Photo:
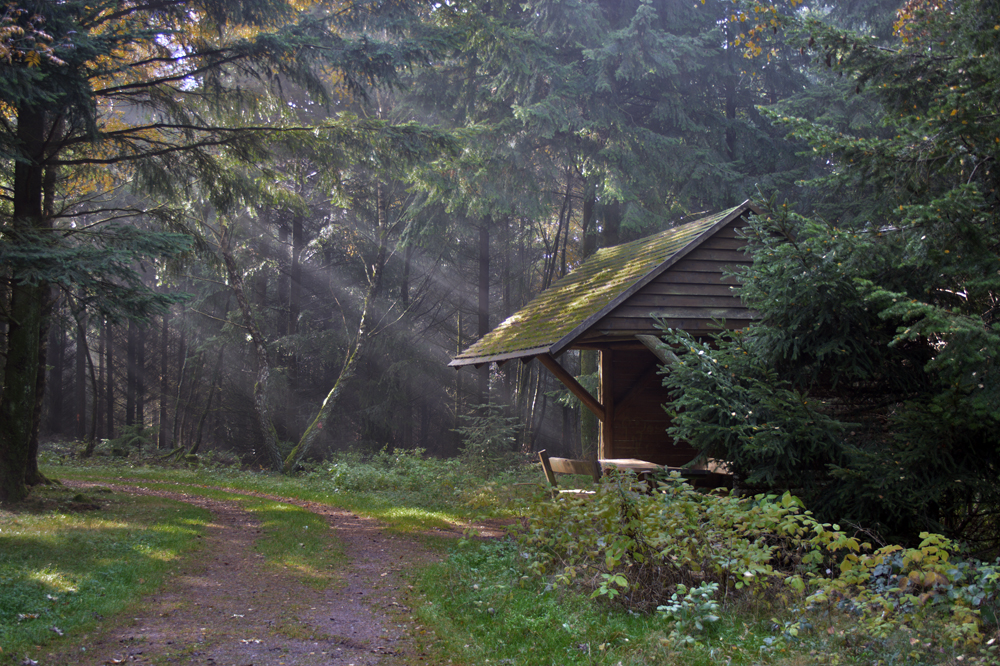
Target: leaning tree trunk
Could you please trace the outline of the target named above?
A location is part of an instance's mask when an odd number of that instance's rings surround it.
[[[368,276],[368,284],[362,305],[361,315],[357,331],[352,343],[348,349],[343,365],[337,379],[321,405],[317,414],[305,431],[297,444],[285,458],[282,469],[285,474],[291,473],[312,447],[318,439],[324,427],[332,414],[340,396],[352,378],[363,350],[371,338],[370,325],[371,314],[381,290],[387,258],[387,243],[391,226],[388,220],[388,201],[384,185],[380,183],[377,187],[376,197],[377,207],[378,248]]]
[[[282,469],[282,460],[278,446],[277,434],[269,413],[268,402],[268,387],[270,370],[265,343],[256,325],[250,304],[246,296],[243,280],[230,247],[231,238],[230,231],[223,229],[221,235],[219,246],[231,288],[242,313],[245,326],[251,338],[257,361],[257,376],[254,388],[254,414],[260,430],[266,455],[272,468],[277,471]]]
[[[344,389],[353,377],[363,348],[368,339],[368,330],[369,312],[371,308],[371,288],[364,303],[359,328],[355,338],[349,349],[340,372],[334,385],[325,398],[317,414],[305,431],[299,441],[285,459],[281,470],[287,474],[294,470],[297,465],[313,446],[319,437],[337,402]]]

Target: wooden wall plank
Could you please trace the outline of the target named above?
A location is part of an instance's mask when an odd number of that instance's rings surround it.
[[[696,294],[719,296],[731,295],[735,293],[732,288],[736,285],[713,282],[681,284],[661,283],[657,282],[649,285],[626,302],[631,305],[634,300],[654,298],[663,295],[689,295]],[[648,300],[640,300],[644,303]]]
[[[645,308],[692,307],[738,307],[742,305],[741,299],[726,286],[717,287],[713,285],[689,285],[690,289],[683,293],[644,293],[635,295],[625,303],[608,314],[617,317],[626,308],[641,307]]]
[[[680,270],[672,270],[665,273],[657,280],[649,284],[644,289],[649,288],[657,284],[678,284],[703,283],[716,283],[732,285],[740,285],[739,279],[735,276],[727,276],[720,273],[711,273],[709,278],[704,271],[695,272]]]

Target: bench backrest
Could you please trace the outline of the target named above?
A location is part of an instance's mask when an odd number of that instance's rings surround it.
[[[543,469],[546,478],[552,486],[558,486],[556,474],[590,475],[598,483],[602,474],[600,465],[596,459],[590,460],[549,457],[544,449],[538,452]]]

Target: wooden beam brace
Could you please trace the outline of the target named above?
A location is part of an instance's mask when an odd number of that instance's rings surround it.
[[[595,398],[567,371],[563,368],[551,354],[540,354],[537,357],[542,364],[580,400],[589,409],[596,415],[598,419],[604,420],[605,411],[604,406]]]

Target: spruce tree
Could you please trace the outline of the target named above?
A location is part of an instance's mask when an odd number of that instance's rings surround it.
[[[827,198],[821,216],[801,214],[776,202],[749,235],[756,263],[744,276],[743,296],[760,314],[760,321],[720,351],[702,350],[720,370],[697,369],[694,355],[682,354],[690,381],[703,386],[725,382],[724,400],[712,400],[709,390],[684,398],[680,372],[671,382],[677,392],[677,434],[701,443],[707,455],[733,459],[736,470],[753,482],[781,484],[808,482],[813,505],[828,519],[851,520],[895,534],[912,535],[926,529],[996,543],[995,517],[1000,509],[1000,375],[997,370],[1000,335],[995,304],[1000,288],[1000,183],[995,165],[1000,151],[1000,122],[996,116],[1000,86],[998,4],[990,0],[965,0],[940,11],[937,3],[909,3],[899,12],[891,44],[875,36],[847,31],[811,17],[783,20],[804,49],[812,49],[818,67],[845,74],[856,93],[870,95],[884,110],[879,126],[862,133],[775,111],[774,119],[804,141],[832,168],[812,186]]]
[[[2,46],[7,62],[0,72],[0,89],[9,111],[0,125],[0,148],[8,196],[0,248],[11,281],[3,394],[0,400],[0,501],[17,501],[25,496],[30,436],[37,428],[34,405],[49,289],[55,286],[88,293],[94,307],[112,316],[145,318],[170,302],[144,289],[130,267],[141,257],[168,257],[184,249],[187,242],[177,235],[144,233],[126,224],[100,224],[145,213],[176,223],[183,213],[157,204],[197,190],[221,210],[240,203],[246,180],[226,167],[233,162],[255,164],[265,161],[264,139],[276,132],[303,128],[287,111],[329,101],[325,73],[337,71],[337,84],[354,92],[375,81],[391,79],[397,66],[421,54],[420,45],[398,41],[389,45],[365,36],[344,37],[344,25],[362,26],[376,15],[406,12],[407,3],[356,4],[347,8],[319,2],[304,10],[291,0],[210,0],[122,3],[70,1],[62,2],[27,1],[10,7],[2,20],[18,30],[5,30]],[[110,195],[126,184],[153,198],[127,201]],[[281,104],[282,93],[297,92],[296,107]]]

